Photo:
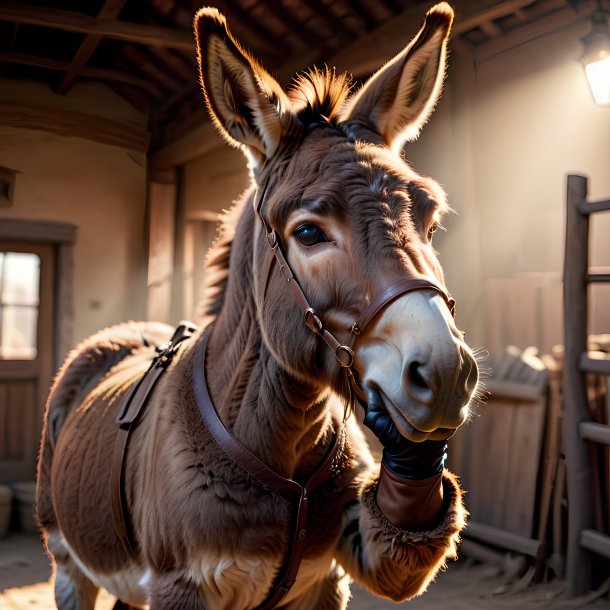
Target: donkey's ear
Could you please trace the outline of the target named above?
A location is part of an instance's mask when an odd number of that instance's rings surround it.
[[[196,14],[194,23],[202,88],[212,119],[228,142],[242,149],[250,159],[253,169],[272,156],[278,147],[283,132],[287,130],[294,117],[289,100],[279,84],[260,64],[243,50],[228,30],[224,16],[213,8],[203,8]]]
[[[415,139],[432,112],[440,94],[445,73],[447,40],[453,19],[453,9],[445,2],[435,6],[429,11],[419,32],[406,48],[376,72],[347,103],[341,117],[341,121],[353,121],[367,126],[381,135],[393,150],[399,151],[406,141]]]

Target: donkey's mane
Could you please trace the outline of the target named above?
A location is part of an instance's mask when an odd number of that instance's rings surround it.
[[[307,125],[314,122],[326,121],[332,124],[336,122],[340,110],[351,90],[351,77],[346,73],[337,75],[334,69],[326,67],[322,70],[315,67],[297,77],[288,92],[289,98],[301,122]]]
[[[313,68],[297,77],[289,90],[288,95],[298,119],[305,125],[318,122],[336,123],[342,106],[351,91],[351,78],[345,73],[337,75],[333,69],[326,67],[323,69]],[[229,265],[235,229],[242,207],[243,200],[248,197],[245,193],[227,214],[223,216],[216,240],[207,255],[205,265],[206,269],[203,300],[199,312],[206,322],[214,319],[222,307],[229,274]]]

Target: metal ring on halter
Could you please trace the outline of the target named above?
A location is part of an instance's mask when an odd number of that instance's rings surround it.
[[[310,307],[306,309],[303,313],[303,319],[305,324],[308,328],[314,332],[319,333],[323,330],[323,326],[321,320],[316,314],[314,309]]]
[[[352,349],[345,345],[339,345],[336,350],[335,353],[336,358],[340,366],[344,368],[351,369],[354,359],[354,353]],[[341,354],[347,354],[347,360],[342,360]]]

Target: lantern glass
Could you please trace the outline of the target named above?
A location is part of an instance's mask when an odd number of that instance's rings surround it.
[[[607,57],[585,64],[585,70],[590,87],[596,104],[603,106],[610,106],[610,53]]]

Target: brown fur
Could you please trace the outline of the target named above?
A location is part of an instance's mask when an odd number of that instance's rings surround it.
[[[115,418],[120,400],[145,369],[154,353],[143,337],[150,334],[157,343],[170,336],[166,326],[130,323],[102,331],[79,346],[62,368],[49,396],[40,456],[37,514],[58,567],[60,607],[90,608],[98,585],[114,575],[147,573],[150,609],[252,608],[263,600],[287,552],[295,502],[260,483],[223,453],[199,416],[192,381],[194,359],[203,331],[190,338],[156,388],[144,418],[132,434],[128,448],[125,487],[137,544],[135,561],[128,557],[113,530],[110,502],[110,463],[116,432]],[[391,279],[414,269],[443,283],[442,270],[425,236],[434,215],[447,209],[442,189],[381,146],[371,123],[358,132],[371,134],[369,141],[353,141],[354,126],[345,112],[348,81],[327,71],[305,75],[287,96],[263,70],[242,52],[216,11],[200,13],[199,34],[204,90],[214,118],[229,140],[248,149],[257,185],[268,184],[263,213],[280,235],[305,292],[332,331],[345,335],[345,322]],[[341,374],[332,354],[303,326],[299,312],[277,270],[271,273],[268,286],[261,286],[259,271],[269,255],[260,224],[252,208],[254,190],[248,191],[227,218],[218,244],[209,259],[208,298],[204,310],[212,326],[206,356],[206,375],[211,397],[223,422],[246,447],[282,475],[301,480],[322,460],[347,397]],[[307,546],[298,579],[284,605],[293,610],[343,610],[347,603],[349,577],[378,595],[400,600],[420,593],[455,550],[464,515],[458,483],[448,472],[444,479],[447,506],[441,522],[432,532],[408,532],[391,526],[374,500],[378,474],[357,424],[350,417],[347,442],[340,452],[336,475],[311,495]],[[328,264],[311,265],[294,249],[289,221],[304,206],[327,218],[346,245]],[[242,106],[243,117],[230,114],[249,97],[259,116]],[[219,83],[213,80],[242,64],[251,66]],[[268,122],[283,104],[286,110],[275,127]],[[330,123],[303,136],[308,123]],[[144,603],[126,591],[124,601],[137,605]]]

